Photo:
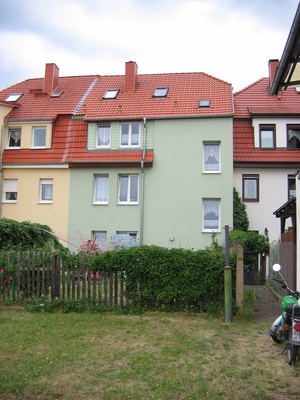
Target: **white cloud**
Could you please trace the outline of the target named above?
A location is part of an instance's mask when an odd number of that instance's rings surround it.
[[[28,9],[20,11],[23,15],[16,14],[16,19],[22,20],[21,32],[0,31],[0,49],[2,56],[2,65],[0,65],[0,88],[27,78],[43,76],[46,62],[54,62],[59,66],[61,75],[114,74],[124,74],[125,61],[132,60],[137,62],[140,73],[190,72],[201,71],[232,83],[236,91],[264,76],[268,76],[268,59],[273,58],[280,58],[291,26],[280,26],[258,12],[253,14],[253,3],[246,1],[241,8],[235,0],[182,0],[172,1],[168,0],[152,1],[151,8],[147,2],[132,0],[97,1],[89,0],[85,2],[74,0],[52,0],[51,3],[32,0],[28,1]],[[293,6],[296,0],[289,0],[290,12],[294,13]],[[30,7],[34,7],[35,15],[33,19]],[[272,1],[267,0],[270,6],[272,12]]]

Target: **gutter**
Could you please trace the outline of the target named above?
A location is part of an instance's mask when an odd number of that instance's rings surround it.
[[[140,218],[140,231],[139,240],[140,246],[143,245],[143,241],[144,221],[144,184],[145,178],[144,167],[146,148],[146,140],[147,132],[146,121],[146,117],[144,117],[143,120],[143,147],[141,163],[141,197]]]

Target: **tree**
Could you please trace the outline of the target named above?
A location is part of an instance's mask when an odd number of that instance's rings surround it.
[[[241,230],[246,232],[248,230],[249,226],[249,222],[246,210],[246,206],[242,201],[240,196],[238,192],[234,187],[233,190],[233,229]]]

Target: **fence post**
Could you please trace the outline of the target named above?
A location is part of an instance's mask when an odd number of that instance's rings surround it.
[[[230,261],[229,248],[229,227],[227,224],[225,227],[225,241],[226,261],[226,265],[224,268],[224,281],[225,303],[225,322],[232,322],[232,269],[230,265],[229,266]]]
[[[244,302],[244,268],[243,247],[239,244],[236,249],[236,304],[239,308],[243,308]]]
[[[52,268],[52,300],[53,300],[60,297],[60,259],[58,255],[54,255],[53,257]]]

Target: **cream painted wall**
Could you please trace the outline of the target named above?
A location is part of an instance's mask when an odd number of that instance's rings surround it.
[[[234,185],[242,198],[242,174],[259,174],[259,202],[246,202],[246,209],[250,223],[249,230],[258,230],[260,234],[264,235],[265,228],[268,228],[270,243],[280,239],[280,219],[276,217],[273,213],[275,211],[288,201],[288,175],[295,173],[295,169],[281,168],[243,168],[234,168]],[[288,227],[288,220],[286,226]]]
[[[4,119],[7,114],[14,108],[12,107],[0,105],[0,116],[1,126],[5,125],[4,124]]]
[[[5,127],[4,132],[4,142],[3,144],[4,148],[8,148],[8,132],[10,128],[21,128],[21,148],[31,148],[33,139],[33,128],[38,127],[46,127],[46,148],[51,148],[52,132],[52,123],[48,121],[40,122],[36,123],[31,121],[27,122],[22,121],[21,123],[11,122]]]
[[[7,203],[3,202],[3,195],[1,192],[2,206],[2,217],[16,220],[20,222],[24,220],[48,225],[55,233],[60,234],[67,235],[68,225],[69,187],[69,178],[70,174],[67,168],[31,168],[3,168],[3,179],[18,179],[18,199],[16,203]],[[51,204],[43,203],[39,203],[40,179],[53,179],[53,200]]]

